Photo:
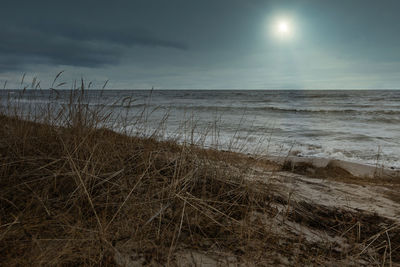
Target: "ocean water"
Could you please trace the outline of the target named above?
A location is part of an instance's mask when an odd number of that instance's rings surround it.
[[[115,115],[113,127],[117,130],[122,130],[121,125],[132,134],[142,133],[151,134],[157,129],[157,137],[164,139],[172,139],[200,144],[221,149],[228,149],[264,155],[295,155],[305,157],[325,157],[369,164],[383,164],[388,167],[400,168],[400,91],[364,90],[351,91],[343,90],[290,90],[286,91],[278,90],[255,91],[241,90],[109,90],[101,91],[87,90],[90,105],[103,107],[107,110],[113,110]],[[61,105],[68,102],[68,91],[59,91],[56,97],[52,91],[26,92],[22,95],[17,91],[9,91],[3,90],[0,94],[4,106],[7,97],[16,99],[25,106],[46,104],[50,101],[56,101]]]

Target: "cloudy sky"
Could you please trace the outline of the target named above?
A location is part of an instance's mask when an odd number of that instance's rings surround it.
[[[307,88],[312,89],[343,88],[375,88],[380,89],[400,88],[400,0],[297,0],[293,1],[245,0],[114,0],[56,1],[2,0],[0,22],[0,80],[2,84],[7,80],[7,87],[17,87],[23,72],[28,80],[36,76],[42,81],[42,87],[48,87],[57,73],[65,69],[62,80],[68,82],[82,77],[99,87],[109,78],[109,88],[160,88],[256,89]],[[283,33],[278,23],[285,23],[288,28]]]

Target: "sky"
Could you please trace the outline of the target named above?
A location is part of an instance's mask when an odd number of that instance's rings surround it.
[[[37,76],[43,89],[50,87],[57,73],[64,71],[60,79],[69,86],[75,80],[91,81],[94,88],[99,88],[108,80],[107,89],[147,89],[153,87],[158,89],[400,89],[400,1],[396,0],[270,0],[113,0],[62,1],[2,0],[0,22],[0,76],[1,88],[6,82],[6,88],[21,88],[21,78],[25,72],[24,85]],[[284,22],[289,31],[282,32],[279,27]]]

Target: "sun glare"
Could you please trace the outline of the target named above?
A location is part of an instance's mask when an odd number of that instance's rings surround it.
[[[281,22],[280,22],[278,26],[278,30],[280,33],[285,34],[289,32],[289,27],[287,22],[283,21]]]
[[[270,24],[270,28],[275,39],[282,40],[289,40],[294,38],[294,25],[292,20],[287,18],[284,18],[280,17],[282,18],[277,18],[271,23]]]

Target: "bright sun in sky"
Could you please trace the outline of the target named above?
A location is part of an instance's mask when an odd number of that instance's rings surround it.
[[[273,35],[274,35],[276,39],[285,40],[292,39],[290,38],[294,37],[294,29],[293,24],[291,20],[286,18],[278,18],[280,19],[275,19],[275,21],[271,24],[272,28]]]
[[[286,36],[290,35],[291,31],[291,29],[290,25],[288,21],[282,20],[277,23],[277,30],[278,34],[282,36]]]
[[[278,28],[279,32],[283,34],[288,33],[289,29],[288,23],[284,21],[283,21],[279,23]]]

